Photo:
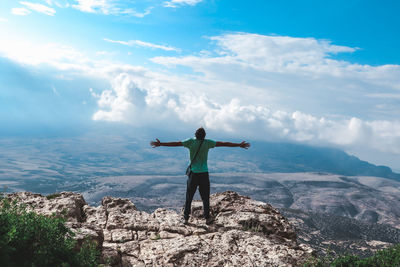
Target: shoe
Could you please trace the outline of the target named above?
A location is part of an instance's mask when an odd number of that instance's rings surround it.
[[[186,225],[188,225],[188,219],[187,219],[183,217],[180,219],[180,223]]]
[[[211,217],[210,217],[206,219],[206,224],[209,225],[213,223],[214,221],[215,220]]]

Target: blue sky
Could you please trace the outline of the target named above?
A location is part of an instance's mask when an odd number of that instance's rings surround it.
[[[55,129],[81,130],[92,125],[119,124],[140,128],[184,132],[202,125],[223,137],[271,141],[286,141],[338,147],[369,161],[400,169],[400,68],[399,1],[250,1],[207,0],[133,1],[111,0],[39,0],[13,1],[3,0],[0,5],[0,121],[2,134],[17,135],[22,131],[29,134],[44,128],[50,132]]]

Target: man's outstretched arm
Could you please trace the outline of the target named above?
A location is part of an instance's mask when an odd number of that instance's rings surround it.
[[[246,149],[248,149],[250,147],[250,143],[243,141],[240,143],[223,142],[217,141],[216,143],[216,147],[223,147],[221,146],[230,147],[240,147]]]
[[[173,147],[178,146],[182,146],[182,142],[181,141],[175,142],[160,142],[159,138],[158,140],[157,138],[156,141],[151,141],[150,144],[153,148],[161,146],[168,146]]]

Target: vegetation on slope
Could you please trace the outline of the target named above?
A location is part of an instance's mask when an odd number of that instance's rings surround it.
[[[21,267],[28,266],[98,266],[98,259],[99,253],[96,248],[96,244],[87,240],[83,244],[79,250],[77,247],[77,242],[73,238],[74,234],[65,225],[65,218],[53,215],[49,217],[43,215],[39,215],[31,211],[27,211],[27,207],[23,205],[17,205],[16,201],[11,202],[0,195],[0,265],[4,267],[11,266],[17,266]]]
[[[357,256],[351,255],[346,255],[338,257],[334,259],[329,257],[319,258],[313,258],[308,261],[304,266],[311,267],[322,267],[326,266],[341,267],[370,267],[374,266],[385,267],[400,266],[400,244],[396,244],[398,245],[376,252],[373,256],[366,258],[361,259]]]

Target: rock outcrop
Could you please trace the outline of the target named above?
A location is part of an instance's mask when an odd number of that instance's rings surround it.
[[[211,212],[215,219],[214,223],[208,227],[202,217],[202,202],[194,201],[192,205],[192,215],[188,225],[184,225],[180,221],[182,215],[168,209],[157,209],[151,214],[138,210],[130,200],[121,198],[103,197],[101,206],[95,207],[87,205],[81,194],[65,192],[48,196],[26,192],[9,194],[8,197],[29,205],[35,212],[48,215],[54,213],[64,213],[67,217],[67,224],[76,234],[75,238],[80,242],[87,237],[96,241],[102,252],[102,261],[111,266],[300,266],[310,255],[311,251],[309,247],[297,243],[296,236],[294,229],[289,223],[278,211],[268,204],[255,201],[231,191],[213,194],[210,199]]]

